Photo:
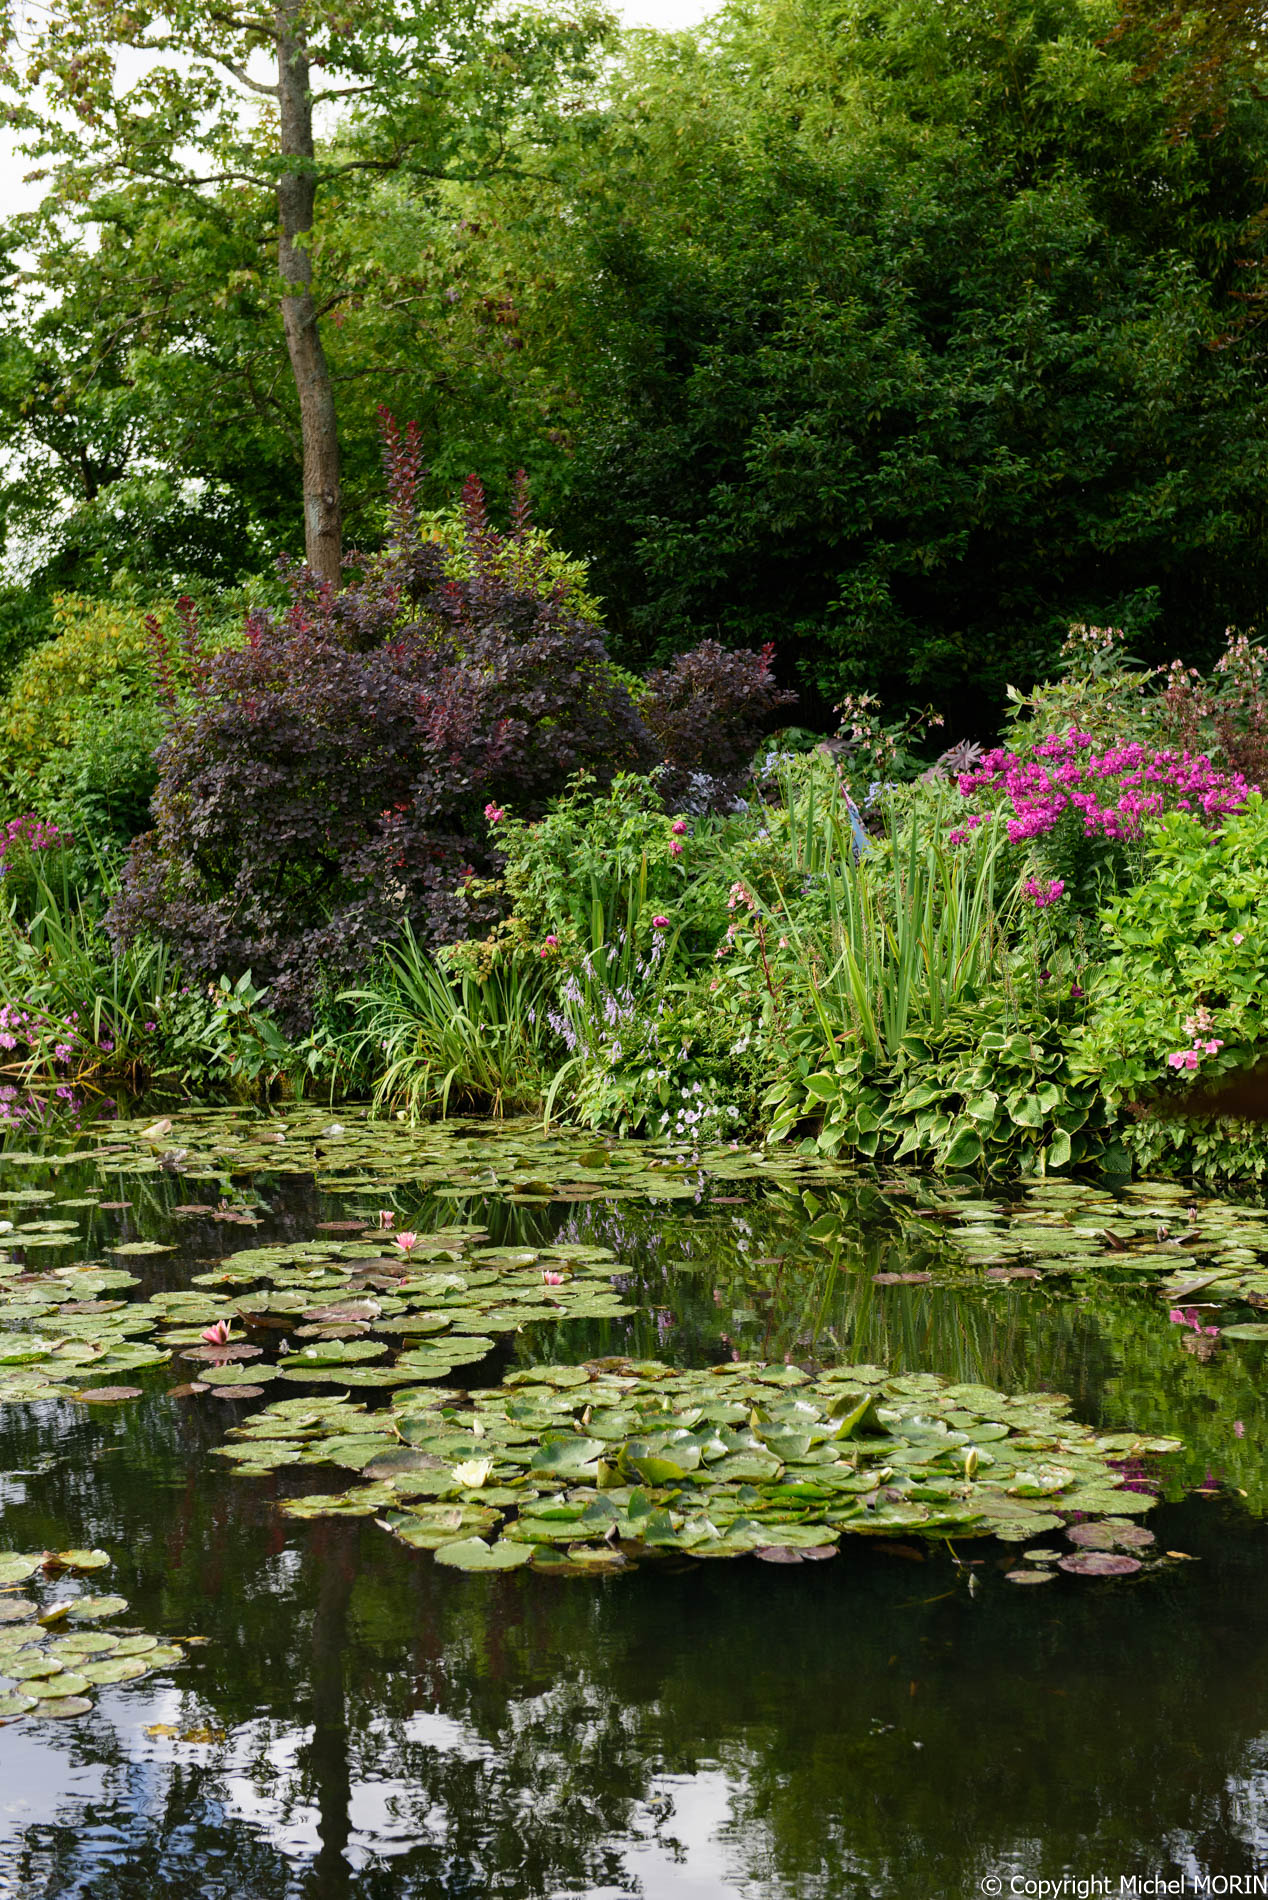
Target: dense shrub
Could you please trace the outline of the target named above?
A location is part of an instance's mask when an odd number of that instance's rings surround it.
[[[1025,887],[1037,909],[1047,909],[1064,901],[1083,911],[1093,910],[1101,897],[1123,882],[1129,871],[1129,852],[1138,849],[1146,821],[1170,810],[1201,812],[1209,828],[1243,807],[1253,788],[1239,775],[1218,770],[1207,756],[1151,747],[1136,741],[1098,748],[1093,735],[1071,727],[1067,732],[1049,734],[1034,744],[1029,758],[1002,747],[988,752],[976,767],[958,777],[960,793],[980,806],[952,836],[954,842],[985,822],[1003,823],[1010,843],[1028,849],[1036,871]]]
[[[143,609],[134,602],[63,595],[54,600],[54,637],[35,648],[18,664],[0,707],[0,746],[7,771],[34,771],[57,750],[73,743],[86,709],[108,699],[113,705],[148,688],[147,643]]]
[[[625,685],[607,660],[599,627],[574,612],[527,541],[529,525],[521,513],[512,536],[522,544],[515,560],[488,520],[478,482],[468,483],[462,524],[468,577],[454,578],[444,546],[420,534],[414,502],[419,469],[413,440],[388,437],[394,532],[384,554],[364,562],[353,584],[339,592],[317,586],[305,570],[290,575],[290,608],[249,617],[245,646],[207,661],[192,705],[177,716],[161,750],[154,830],[137,842],[110,922],[121,941],[147,929],[170,943],[190,970],[206,974],[251,972],[270,986],[280,1019],[291,1029],[307,1024],[319,978],[350,975],[407,923],[424,943],[446,942],[470,928],[473,908],[464,887],[488,861],[488,815],[506,800],[531,813],[583,769],[603,784],[616,769],[650,763],[654,750]]]
[[[692,796],[693,805],[724,804],[733,798],[750,765],[759,740],[775,710],[796,700],[796,694],[779,688],[772,673],[773,644],[756,651],[729,652],[715,640],[706,640],[693,650],[677,656],[670,665],[648,673],[639,708],[659,747],[665,766],[663,788],[672,801]]]
[[[1231,816],[1215,835],[1195,815],[1177,811],[1150,830],[1141,880],[1108,905],[1102,922],[1108,958],[1089,980],[1090,1019],[1073,1047],[1078,1070],[1095,1078],[1110,1100],[1137,1099],[1176,1106],[1225,1075],[1248,1069],[1263,1055],[1265,1034],[1263,913],[1268,900],[1268,804],[1255,793],[1243,813]]]

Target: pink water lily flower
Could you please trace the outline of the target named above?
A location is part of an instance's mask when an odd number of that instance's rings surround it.
[[[544,1284],[551,1285],[559,1285],[564,1283],[565,1276],[558,1272],[544,1270],[542,1273],[542,1280]]]
[[[407,1256],[411,1255],[419,1243],[419,1236],[411,1231],[403,1231],[394,1237],[394,1243],[398,1250]]]
[[[1202,1326],[1196,1307],[1189,1307],[1184,1309],[1170,1309],[1168,1316],[1170,1323],[1182,1325],[1196,1332],[1212,1337],[1219,1337],[1221,1329],[1217,1326]]]
[[[378,1210],[377,1218],[378,1224],[381,1229],[388,1229],[392,1227],[394,1223],[395,1215],[392,1210]]]
[[[227,1344],[231,1336],[229,1323],[221,1319],[201,1332],[201,1339],[209,1345],[216,1346]]]

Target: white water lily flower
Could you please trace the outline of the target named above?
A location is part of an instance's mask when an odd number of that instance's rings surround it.
[[[453,1477],[465,1488],[478,1488],[484,1485],[493,1469],[493,1461],[489,1459],[467,1460],[453,1467]]]

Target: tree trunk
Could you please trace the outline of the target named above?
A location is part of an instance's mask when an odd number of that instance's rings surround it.
[[[308,53],[295,32],[296,0],[282,0],[276,12],[280,148],[283,159],[297,165],[280,176],[277,191],[279,218],[279,273],[283,283],[282,314],[288,352],[299,399],[303,453],[303,487],[306,561],[320,578],[337,586],[341,573],[342,525],[337,422],[331,376],[319,330],[312,290],[311,236],[316,189]]]

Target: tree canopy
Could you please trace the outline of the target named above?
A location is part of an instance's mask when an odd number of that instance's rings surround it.
[[[540,518],[591,564],[617,650],[631,664],[663,659],[707,637],[754,649],[774,639],[786,678],[820,706],[861,685],[905,701],[937,700],[969,727],[1050,664],[1070,620],[1122,624],[1139,652],[1209,654],[1228,623],[1253,622],[1268,576],[1262,358],[1243,300],[1256,291],[1268,116],[1249,85],[1230,78],[1220,138],[1177,140],[1168,76],[1143,69],[1140,34],[1118,34],[1115,0],[965,1],[932,9],[913,0],[730,0],[699,33],[626,35],[599,80],[588,76],[594,22],[537,21],[505,80],[475,74],[502,21],[465,0],[463,55],[426,94],[389,46],[386,11],[357,33],[318,42],[343,85],[372,84],[371,101],[349,100],[300,168],[317,189],[309,289],[339,410],[340,504],[353,540],[374,540],[375,405],[417,420],[437,505],[478,467],[495,501],[525,465]],[[293,172],[269,117],[244,118],[215,48],[167,91],[151,73],[121,121],[92,59],[91,115],[76,152],[54,126],[50,200],[8,236],[35,253],[42,291],[3,343],[0,421],[10,443],[40,444],[90,522],[119,494],[211,568],[186,516],[188,475],[205,483],[207,528],[256,564],[263,541],[294,540],[302,428],[282,327],[277,190]],[[192,189],[180,143],[201,111],[205,152],[220,138],[211,182]],[[69,42],[42,71],[71,108],[80,57]],[[122,164],[161,114],[168,162]],[[99,37],[114,17],[82,0],[59,0]],[[14,521],[36,506],[42,473],[9,492]]]

